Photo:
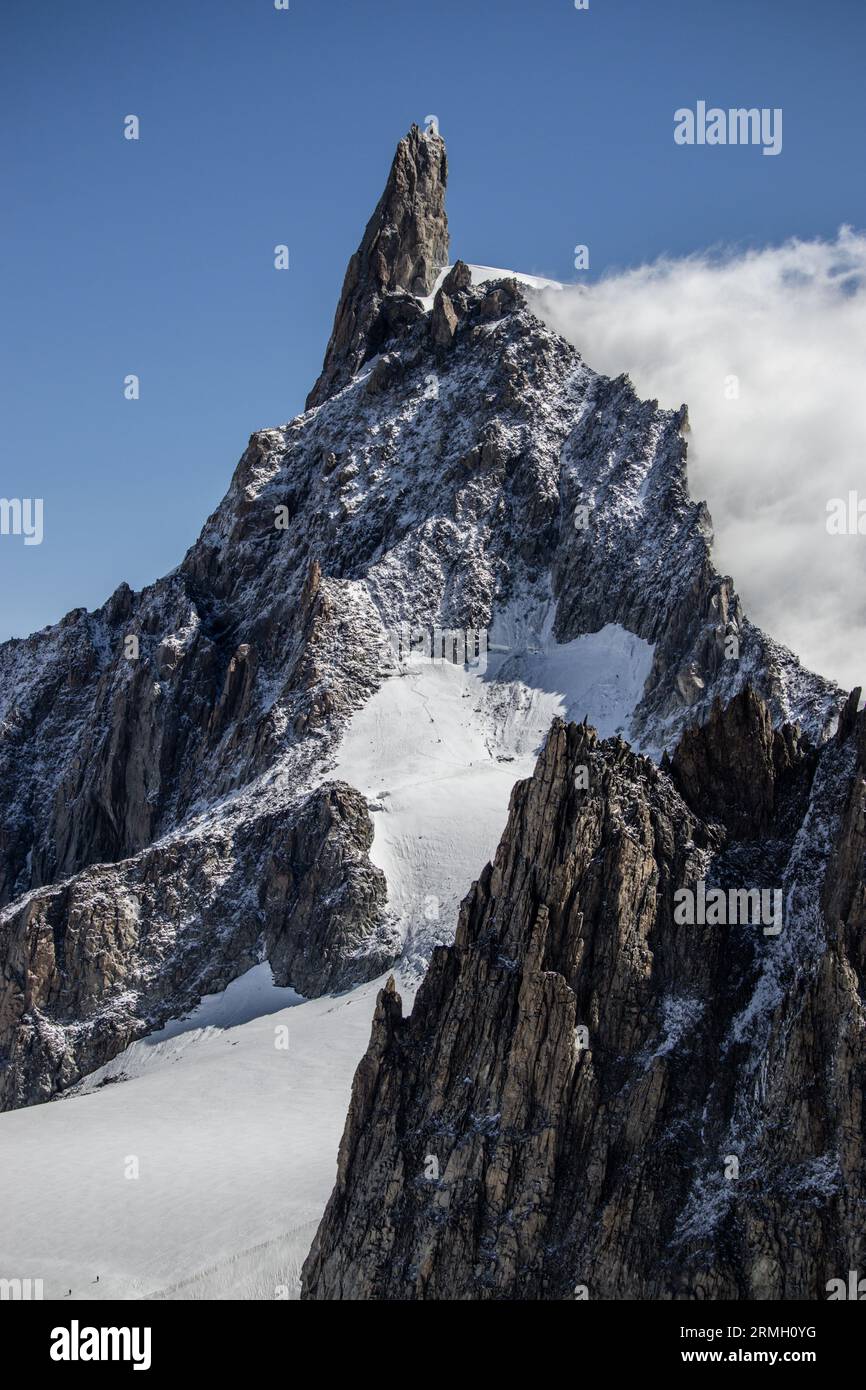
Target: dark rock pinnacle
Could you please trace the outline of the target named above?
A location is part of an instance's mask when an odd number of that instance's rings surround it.
[[[375,354],[397,321],[419,317],[421,312],[413,297],[430,295],[440,271],[448,264],[449,241],[445,203],[447,164],[444,140],[436,133],[425,134],[415,124],[398,145],[384,191],[364,233],[360,246],[349,262],[320,377],[307,398],[306,409],[320,404],[344,386],[367,358]]]

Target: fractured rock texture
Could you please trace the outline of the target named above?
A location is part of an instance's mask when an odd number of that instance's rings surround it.
[[[307,399],[307,408],[320,404],[347,383],[369,356],[376,352],[395,326],[421,318],[421,310],[412,297],[430,295],[439,272],[447,265],[449,243],[445,199],[447,164],[444,142],[436,132],[424,133],[415,125],[398,145],[386,187],[368,224],[360,246],[349,262],[321,375]]]
[[[856,694],[836,737],[815,757],[785,730],[785,776],[777,777],[778,746],[769,729],[766,708],[749,692],[726,713],[720,710],[674,759],[689,787],[689,806],[668,775],[615,739],[600,744],[585,726],[555,724],[532,779],[517,785],[500,847],[463,904],[456,942],[437,951],[408,1020],[391,983],[379,996],[368,1053],[358,1068],[333,1193],[303,1272],[303,1297],[318,1299],[570,1299],[583,1286],[591,1298],[812,1299],[866,1260],[863,1090],[866,1082],[866,1031],[863,1018],[866,714],[855,718]],[[785,891],[785,930],[772,938],[754,926],[675,926],[672,893],[701,877],[714,884],[777,881]],[[701,820],[697,804],[728,813],[749,776],[760,793],[724,819]],[[589,767],[589,790],[574,789],[579,767]],[[725,1177],[732,1156],[739,1161],[739,1177]]]

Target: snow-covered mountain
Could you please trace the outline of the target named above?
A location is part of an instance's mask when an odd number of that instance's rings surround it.
[[[253,434],[223,500],[176,571],[138,594],[122,585],[98,612],[73,611],[58,625],[0,648],[0,1106],[10,1109],[53,1098],[112,1065],[137,1080],[64,1100],[62,1107],[0,1121],[34,1151],[51,1124],[81,1125],[155,1084],[165,1104],[187,1060],[137,1076],[139,1041],[268,962],[275,986],[312,998],[367,985],[396,962],[405,982],[422,978],[434,949],[453,942],[460,902],[496,849],[515,783],[531,774],[554,718],[588,722],[657,760],[749,689],[774,729],[797,723],[802,746],[817,751],[833,737],[845,696],[747,621],[730,579],[713,570],[710,517],[686,486],[687,414],[639,400],[628,379],[600,377],[533,310],[545,282],[451,260],[444,197],[448,166],[441,137],[414,129],[400,142],[384,192],[348,269],[322,373],[297,420]],[[284,1177],[323,1196],[335,1135],[323,1132]],[[469,660],[431,660],[438,631],[469,633]],[[320,1022],[319,1047],[327,1049],[329,1007],[303,1003]],[[333,1097],[345,1104],[348,1076],[335,1067]]]

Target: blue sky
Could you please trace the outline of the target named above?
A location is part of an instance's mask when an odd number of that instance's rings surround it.
[[[449,214],[454,256],[574,280],[573,246],[588,244],[592,274],[721,244],[764,245],[792,236],[832,236],[842,222],[865,227],[863,73],[866,7],[855,0],[727,0],[592,0],[584,13],[569,0],[435,0],[296,0],[282,13],[268,0],[4,0],[0,45],[0,136],[7,197],[2,227],[0,370],[0,497],[44,497],[46,537],[39,547],[0,535],[0,638],[28,633],[76,606],[97,607],[123,578],[138,588],[176,565],[223,493],[251,430],[291,419],[317,374],[347,260],[383,186],[395,143],[413,121],[435,112],[450,150]],[[784,151],[773,159],[752,148],[682,148],[673,142],[673,111],[701,99],[720,106],[782,107]],[[139,142],[123,139],[123,119],[132,112],[142,121]],[[122,383],[129,372],[141,377],[141,398],[126,402]],[[290,245],[291,270],[272,268],[276,243]]]

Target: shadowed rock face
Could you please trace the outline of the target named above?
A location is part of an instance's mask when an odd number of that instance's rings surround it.
[[[732,834],[744,837],[768,837],[784,798],[782,792],[802,765],[807,748],[798,729],[787,724],[775,730],[766,705],[748,686],[725,707],[717,699],[706,724],[686,729],[670,764],[671,776],[685,798],[707,819],[720,821]],[[813,769],[813,761],[806,759],[809,772]]]
[[[866,1074],[863,1009],[866,715],[846,720],[816,760],[787,735],[788,777],[779,779],[764,706],[750,694],[728,711],[718,710],[702,732],[702,745],[673,759],[688,775],[691,807],[664,771],[582,726],[555,724],[531,780],[517,785],[500,848],[464,902],[455,945],[438,949],[408,1020],[392,983],[379,995],[369,1049],[356,1075],[335,1188],[303,1272],[303,1297],[315,1299],[568,1299],[582,1286],[591,1298],[820,1298],[829,1279],[861,1266],[866,1256],[863,1091]],[[773,938],[754,926],[680,926],[675,921],[674,892],[700,879],[716,885],[778,882],[785,891],[785,929]],[[739,807],[731,828],[701,820],[694,805],[729,808],[749,777],[764,793]]]
[[[398,145],[384,193],[368,224],[360,246],[349,262],[321,375],[306,400],[307,409],[319,404],[345,385],[368,357],[375,353],[399,323],[415,322],[423,312],[411,297],[430,295],[439,272],[447,265],[449,242],[445,200],[447,164],[444,142],[437,133],[424,134],[415,125]]]
[[[304,798],[296,808],[243,823],[233,830],[217,825],[193,841],[157,845],[123,864],[95,866],[58,887],[38,890],[0,919],[0,1036],[6,1047],[0,1074],[0,1110],[47,1100],[111,1059],[129,1043],[193,1007],[204,994],[218,992],[266,955],[276,982],[312,995],[375,977],[393,960],[400,943],[383,923],[386,894],[385,876],[368,861],[373,829],[363,796],[343,783],[331,783]]]

